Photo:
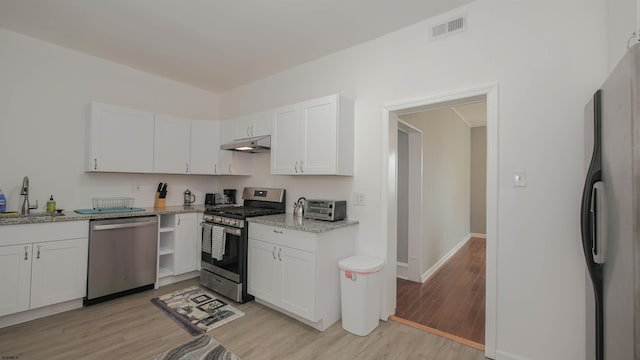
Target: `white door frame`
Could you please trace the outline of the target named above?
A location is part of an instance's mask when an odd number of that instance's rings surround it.
[[[423,151],[423,135],[422,131],[401,120],[398,120],[398,129],[408,135],[409,146],[408,153],[408,182],[409,193],[408,204],[409,211],[408,222],[408,262],[407,279],[416,282],[421,282],[423,258],[423,236],[424,232],[423,223]]]
[[[382,202],[381,213],[383,232],[386,231],[386,249],[385,259],[386,263],[384,276],[381,318],[386,319],[395,313],[396,303],[397,226],[397,142],[398,120],[395,112],[412,109],[450,106],[461,100],[486,95],[487,111],[487,223],[486,260],[485,357],[495,358],[497,338],[497,261],[498,229],[498,96],[498,84],[494,83],[450,92],[394,102],[384,106],[382,124],[383,164],[382,191],[381,198]]]

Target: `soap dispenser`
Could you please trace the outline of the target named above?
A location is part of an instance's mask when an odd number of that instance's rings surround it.
[[[46,209],[47,213],[55,213],[56,209],[56,203],[52,195],[51,195],[49,200],[47,203]]]

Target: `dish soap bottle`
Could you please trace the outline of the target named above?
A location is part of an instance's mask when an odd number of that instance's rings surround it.
[[[6,199],[1,189],[0,190],[0,213],[2,213],[6,212]]]
[[[47,213],[54,213],[56,210],[56,203],[51,194],[49,201],[48,200],[46,209]]]

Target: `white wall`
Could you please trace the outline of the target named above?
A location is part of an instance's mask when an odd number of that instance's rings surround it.
[[[169,182],[167,205],[182,205],[182,192],[188,187],[198,196],[197,203],[203,203],[204,192],[218,189],[214,177],[201,176],[83,173],[85,150],[85,126],[89,101],[98,101],[189,118],[204,119],[216,119],[218,115],[218,99],[216,95],[120,65],[4,30],[0,30],[0,146],[1,152],[0,187],[8,198],[8,210],[20,209],[21,203],[20,188],[24,175],[29,176],[31,189],[30,202],[38,201],[41,207],[36,211],[42,211],[51,193],[56,198],[58,208],[70,209],[91,207],[91,197],[127,196],[136,198],[135,206],[152,206],[157,182]],[[133,184],[142,185],[141,193],[131,193]]]
[[[407,99],[495,82],[499,83],[499,144],[497,324],[497,350],[500,358],[543,359],[584,359],[584,268],[578,234],[578,211],[583,169],[583,105],[605,77],[607,64],[605,0],[522,1],[504,0],[478,0],[461,9],[414,25],[383,37],[306,64],[220,95],[221,115],[226,118],[338,92],[356,100],[355,174],[352,178],[271,176],[265,171],[260,178],[246,179],[246,183],[285,184],[292,195],[311,193],[328,197],[349,199],[352,190],[367,192],[367,206],[349,207],[350,217],[360,220],[358,246],[360,253],[386,256],[386,209],[381,208],[381,200],[388,192],[380,185],[388,170],[382,168],[382,158],[389,156],[381,145],[388,134],[383,133],[382,112],[384,105]],[[445,20],[459,13],[467,14],[469,21],[469,31],[429,43],[429,26],[435,21]],[[511,175],[517,169],[527,169],[528,188],[511,188]],[[268,167],[268,155],[261,160]]]
[[[425,273],[470,233],[470,136],[471,132],[469,127],[449,108],[400,116],[401,120],[422,131],[423,137],[423,201],[424,217],[422,221],[425,229],[424,237],[421,273]]]
[[[471,233],[486,234],[486,213],[487,157],[487,126],[471,127],[471,159],[470,182],[471,186],[470,191],[470,229]]]
[[[629,39],[633,33],[640,31],[640,25],[638,22],[638,14],[640,7],[638,6],[639,0],[607,0],[607,9],[606,13],[607,17],[608,64],[609,71],[614,68],[626,52]],[[640,35],[630,43],[632,44],[640,39]]]

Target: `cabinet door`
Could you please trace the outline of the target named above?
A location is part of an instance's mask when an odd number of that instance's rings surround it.
[[[282,308],[311,321],[317,321],[315,308],[316,290],[316,258],[315,254],[295,249],[284,247],[279,247],[276,255],[281,265],[279,275],[282,286],[280,304]]]
[[[275,110],[274,114],[273,129],[271,141],[271,173],[283,175],[294,174],[298,173],[298,168],[299,164],[302,159],[301,148],[301,115],[297,105],[292,105]]]
[[[163,115],[156,115],[155,119],[154,140],[154,173],[182,174],[189,173],[190,149],[190,137],[191,133],[189,120]]]
[[[88,129],[89,147],[89,154],[87,158],[87,171],[153,173],[154,139],[154,114],[147,112],[99,103],[92,103]]]
[[[193,120],[191,123],[191,140],[190,163],[190,174],[215,175],[218,162],[218,155],[220,151],[220,121],[203,121]]]
[[[271,135],[272,133],[273,124],[275,112],[272,110],[268,110],[270,111],[265,111],[260,113],[254,114],[252,127],[251,132],[253,136],[260,136]]]
[[[196,270],[199,257],[197,252],[198,246],[198,232],[197,214],[193,213],[181,214],[176,215],[176,223],[174,243],[174,275],[177,275]]]
[[[336,96],[330,96],[305,102],[301,106],[303,114],[302,118],[302,141],[303,151],[301,168],[301,172],[305,174],[337,174],[337,100]]]
[[[253,115],[248,115],[229,120],[234,124],[234,139],[241,139],[250,137],[255,136],[251,133],[253,125]]]
[[[31,309],[84,297],[86,294],[88,239],[83,239],[76,239],[46,242],[33,244],[32,257],[31,303]]]
[[[26,245],[20,245],[4,246],[0,247],[0,316],[12,313],[23,311],[29,309],[31,272],[31,244]]]
[[[280,288],[278,272],[279,266],[276,259],[276,250],[277,246],[271,243],[265,242],[250,238],[248,241],[248,286],[247,290],[249,294],[274,304],[278,305],[277,299],[279,299]]]
[[[229,175],[232,173],[233,155],[233,151],[225,150],[219,150],[218,157],[218,163],[216,169],[216,174],[221,175]],[[233,119],[229,120],[221,121],[220,138],[221,144],[225,144],[234,140],[234,124]]]

